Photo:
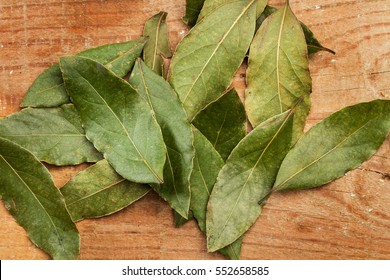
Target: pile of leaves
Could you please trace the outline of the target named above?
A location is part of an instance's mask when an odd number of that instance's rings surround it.
[[[60,57],[59,62],[46,70],[31,85],[20,107],[24,109],[0,120],[0,194],[6,207],[35,244],[55,259],[73,259],[79,256],[80,237],[75,223],[83,219],[102,217],[121,210],[153,190],[171,206],[178,226],[194,217],[207,238],[209,252],[219,251],[230,259],[239,259],[243,236],[259,216],[268,197],[277,191],[314,188],[335,180],[371,157],[383,143],[390,131],[390,100],[376,100],[347,107],[327,117],[304,134],[304,128],[310,108],[311,81],[308,57],[319,50],[334,53],[320,44],[309,29],[294,16],[288,1],[279,9],[268,6],[266,0],[219,0],[187,1],[187,12],[183,19],[192,28],[171,54],[165,12],[154,15],[145,23],[144,37],[134,41],[105,45],[84,51],[76,55]],[[41,162],[59,166],[75,165],[86,162],[95,164],[77,174],[61,190],[56,187],[49,172]],[[231,84],[235,73],[243,63],[247,66],[245,103],[241,101]]]

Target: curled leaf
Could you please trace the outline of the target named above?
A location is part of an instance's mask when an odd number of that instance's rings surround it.
[[[192,27],[196,24],[198,17],[199,14],[202,8],[205,1],[206,0],[186,0],[186,10],[185,15],[183,18],[183,22]]]
[[[168,29],[166,21],[167,13],[165,12],[161,12],[148,19],[148,20],[145,24],[143,35],[149,39],[145,45],[143,52],[143,57],[145,64],[159,75],[162,76],[164,73],[164,64],[163,57],[170,58],[172,55],[168,33]]]

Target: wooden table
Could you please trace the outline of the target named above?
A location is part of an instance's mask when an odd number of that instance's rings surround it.
[[[242,259],[390,259],[390,137],[375,156],[356,170],[336,181],[323,187],[313,190],[279,193],[271,197],[261,216],[245,237],[242,252]],[[135,39],[141,36],[145,20],[161,10],[169,12],[168,19],[172,48],[188,32],[187,28],[181,21],[185,8],[185,1],[149,0],[23,0],[0,0],[0,117],[16,112],[25,93],[32,81],[47,67],[56,62],[61,55],[73,54],[85,49],[102,44]],[[378,98],[390,99],[390,0],[347,1],[343,0],[291,0],[291,5],[298,18],[309,26],[324,45],[335,50],[338,54],[319,53],[312,57],[310,66],[313,79],[313,104],[307,127],[311,126],[331,113],[349,105]],[[168,205],[153,192],[136,203],[115,215],[99,219],[82,221],[77,224],[81,237],[81,259],[222,259],[221,255],[207,253],[205,239],[193,221],[180,228],[174,228],[172,213]],[[31,243],[23,230],[1,204],[0,209],[0,259],[46,259],[49,257]],[[73,175],[86,166],[85,165],[68,168],[49,167],[59,188]],[[242,75],[236,75],[236,84],[241,94],[244,87]],[[284,2],[279,0],[269,2],[279,8]]]

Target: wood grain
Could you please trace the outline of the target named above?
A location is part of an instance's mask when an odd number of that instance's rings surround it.
[[[335,182],[314,190],[278,193],[271,197],[261,216],[245,237],[242,253],[242,259],[390,259],[390,139],[388,138],[375,156],[360,167]],[[103,44],[139,38],[147,18],[161,10],[167,11],[171,42],[173,48],[187,32],[187,28],[181,21],[185,8],[185,1],[117,0],[104,1],[82,0],[0,0],[0,117],[16,112],[27,89],[40,72],[57,61],[61,55],[76,53],[87,48]],[[345,1],[339,0],[291,0],[291,5],[298,18],[309,26],[324,45],[335,50],[338,54],[319,53],[312,57],[310,67],[313,78],[313,104],[307,127],[311,127],[321,119],[345,106],[380,98],[390,99],[390,4],[388,0]],[[81,259],[222,259],[221,255],[207,253],[205,239],[193,221],[180,228],[175,228],[171,211],[167,204],[154,193],[150,194],[121,212],[105,218],[83,221],[77,224],[81,235]],[[0,259],[46,259],[49,257],[31,243],[23,230],[1,204],[0,209]],[[65,168],[49,168],[59,188],[73,175],[88,165]],[[235,84],[242,95],[245,86],[245,71],[244,66],[236,75]],[[271,5],[281,6],[284,1],[270,1]]]

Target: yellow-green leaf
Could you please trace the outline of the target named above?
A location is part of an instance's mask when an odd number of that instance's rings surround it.
[[[192,121],[197,114],[209,104],[217,99],[223,94],[230,84],[234,74],[241,64],[246,54],[254,33],[256,16],[256,11],[255,0],[243,0],[227,4],[217,9],[193,28],[179,44],[172,59],[168,76],[169,81],[177,93],[186,111],[188,119]]]
[[[119,175],[115,171],[110,165],[107,160],[101,160],[87,169],[80,172],[76,175],[60,189],[65,199],[67,208],[72,217],[73,221],[78,221],[88,218],[96,218],[109,215],[121,210],[141,198],[148,193],[150,189],[147,185],[130,182]]]
[[[261,213],[262,207],[258,202],[266,197],[270,192],[274,183],[280,165],[290,148],[292,133],[293,114],[292,111],[288,111],[266,121],[258,126],[243,139],[232,152],[222,169],[218,175],[217,181],[212,191],[208,205],[206,221],[208,247],[209,251],[215,251],[224,247],[234,242],[244,234],[256,220]]]
[[[143,35],[149,39],[145,45],[143,52],[143,57],[145,64],[159,75],[163,77],[164,71],[164,62],[163,58],[170,58],[172,55],[168,33],[168,29],[166,21],[167,13],[165,12],[161,12],[148,19],[148,20],[145,24]]]
[[[303,134],[303,130],[310,107],[311,80],[308,61],[307,48],[303,31],[299,22],[291,10],[287,0],[287,4],[267,18],[260,27],[255,36],[252,43],[249,54],[247,77],[247,89],[245,102],[245,106],[249,120],[254,127],[266,120],[291,108],[298,98],[304,97],[303,101],[297,109],[294,115],[294,130],[293,141],[295,141]]]
[[[342,176],[347,172],[357,167],[372,156],[383,143],[390,131],[390,100],[375,100],[375,101],[359,104],[345,108],[329,116],[309,130],[296,144],[292,150],[288,153],[282,164],[274,186],[274,190],[299,189],[312,188],[323,185],[336,179]]]

